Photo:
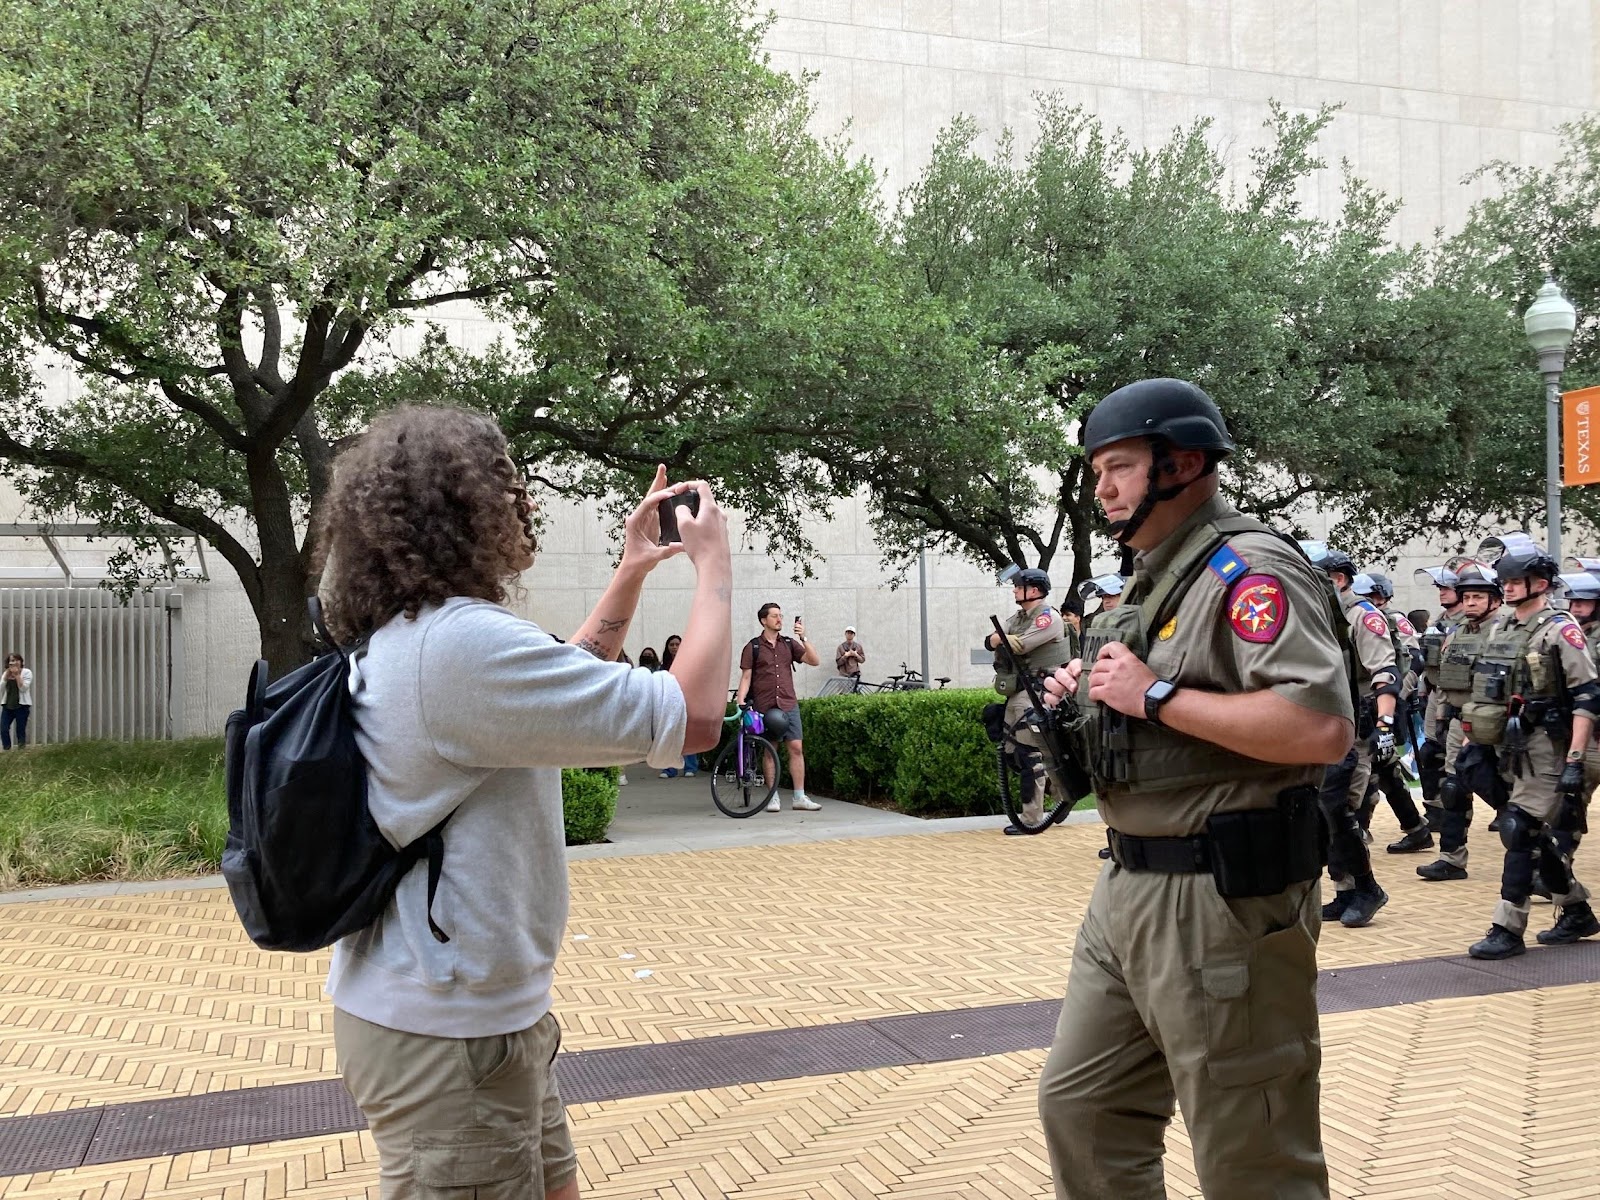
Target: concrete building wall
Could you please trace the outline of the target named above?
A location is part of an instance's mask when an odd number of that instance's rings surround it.
[[[1407,242],[1459,224],[1482,187],[1462,177],[1491,158],[1545,165],[1557,154],[1557,125],[1595,107],[1600,0],[771,0],[775,16],[765,40],[775,67],[814,74],[815,131],[827,136],[846,129],[856,150],[877,165],[889,205],[927,162],[936,132],[964,112],[979,120],[989,144],[1008,126],[1024,144],[1033,131],[1034,93],[1053,90],[1094,110],[1138,146],[1164,140],[1174,128],[1207,116],[1236,171],[1261,139],[1270,99],[1304,111],[1329,102],[1345,106],[1321,146],[1331,164],[1346,158],[1356,172],[1404,201],[1394,235]],[[822,554],[803,586],[736,529],[735,636],[737,644],[756,633],[755,609],[768,598],[803,616],[827,659],[847,623],[856,625],[869,654],[867,677],[878,678],[920,660],[917,574],[896,590],[886,586],[862,502],[843,502],[811,533]],[[211,583],[185,585],[183,733],[214,732],[240,700],[258,639],[249,604],[225,564],[213,553]],[[555,505],[551,509],[542,551],[515,606],[562,636],[574,630],[603,590],[616,551],[609,526],[592,505]],[[928,599],[932,673],[975,685],[988,673],[968,664],[968,650],[1011,601],[985,570],[931,555]],[[693,587],[688,565],[669,562],[653,577],[626,645],[633,655],[683,628]],[[469,347],[487,345],[495,330],[468,309],[439,314],[452,340]],[[1412,568],[1437,558],[1425,547],[1409,547],[1394,572],[1403,608],[1432,602],[1409,583]],[[1329,170],[1304,197],[1313,210],[1327,215],[1337,203],[1338,174]],[[50,569],[39,546],[0,546],[0,563]],[[0,520],[26,519],[9,488],[0,488]],[[832,667],[802,671],[801,694],[815,692]],[[49,394],[65,398],[76,390],[67,373],[53,371]],[[418,333],[402,330],[393,344],[402,352],[414,346]],[[1531,430],[1539,429],[1541,397],[1529,396]]]

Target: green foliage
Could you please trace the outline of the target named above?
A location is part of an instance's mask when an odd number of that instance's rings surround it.
[[[792,562],[808,561],[800,514],[857,483],[829,457],[871,418],[916,423],[925,395],[962,378],[961,358],[934,297],[906,297],[882,244],[872,172],[809,137],[803,88],[767,66],[750,0],[481,0],[331,0],[313,7],[274,0],[54,0],[15,8],[0,37],[0,449],[33,506],[131,531],[158,519],[200,532],[238,573],[260,624],[264,652],[278,674],[304,657],[309,515],[322,499],[335,443],[394,400],[452,400],[494,411],[535,480],[576,496],[632,493],[657,462],[714,480]],[[501,322],[499,343],[464,347],[430,326],[382,349],[377,343],[444,304],[465,301]],[[39,404],[41,363],[67,362],[80,397],[57,407]],[[772,461],[783,461],[785,488],[770,488]],[[398,359],[392,347],[420,342],[419,354]]]
[[[169,878],[217,871],[227,828],[221,741],[215,738],[175,742],[78,742],[0,753],[0,890],[99,880]]]
[[[228,824],[221,738],[164,742],[69,742],[0,754],[0,891],[89,881],[173,878],[218,872]],[[619,798],[616,768],[562,771],[563,801],[567,844],[603,841]]]
[[[1493,162],[1478,173],[1491,184],[1491,196],[1475,205],[1463,230],[1440,248],[1437,270],[1457,292],[1474,295],[1480,303],[1513,316],[1507,340],[1515,369],[1499,371],[1501,402],[1479,415],[1484,459],[1496,461],[1500,470],[1453,498],[1463,524],[1492,519],[1511,526],[1545,522],[1544,489],[1543,391],[1534,356],[1524,340],[1520,319],[1547,276],[1552,274],[1578,311],[1578,325],[1565,363],[1563,389],[1600,385],[1600,119],[1588,115],[1562,128],[1563,154],[1548,169]],[[1576,517],[1591,538],[1600,519],[1600,488],[1575,487],[1562,490],[1563,506],[1569,522]]]
[[[842,800],[887,800],[904,812],[922,816],[978,815],[999,812],[995,749],[983,730],[982,707],[997,700],[992,690],[950,689],[933,691],[821,697],[801,700],[809,788]]]
[[[1515,328],[1507,309],[1457,287],[1433,256],[1392,246],[1387,232],[1396,204],[1346,174],[1341,212],[1329,220],[1310,217],[1300,201],[1325,165],[1314,150],[1332,111],[1306,116],[1275,109],[1268,143],[1253,154],[1253,169],[1239,190],[1231,189],[1207,122],[1176,131],[1165,144],[1138,151],[1086,111],[1044,98],[1035,142],[1019,149],[1007,136],[988,158],[976,151],[980,130],[965,118],[944,131],[921,178],[903,195],[895,229],[906,276],[951,305],[956,328],[979,344],[993,407],[987,426],[950,425],[919,430],[925,452],[913,461],[888,461],[868,480],[881,542],[912,558],[929,528],[933,542],[991,567],[1014,561],[1048,566],[1061,551],[1071,555],[1075,579],[1087,573],[1099,517],[1076,432],[1089,409],[1110,391],[1140,379],[1171,374],[1196,381],[1217,398],[1240,445],[1222,480],[1231,499],[1247,512],[1279,517],[1308,498],[1345,518],[1333,536],[1354,551],[1386,550],[1415,532],[1418,514],[1445,505],[1501,471],[1496,460],[1479,452],[1500,417]]]
[[[593,769],[569,769],[562,771],[563,808],[566,845],[578,845],[602,842],[614,816],[619,795],[619,771],[615,768]]]

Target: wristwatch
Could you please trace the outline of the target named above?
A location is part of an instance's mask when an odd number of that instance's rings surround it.
[[[1156,679],[1144,692],[1144,719],[1160,725],[1159,709],[1174,695],[1177,689],[1175,684],[1168,680]]]

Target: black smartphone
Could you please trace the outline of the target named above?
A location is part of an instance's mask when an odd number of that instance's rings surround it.
[[[658,509],[660,531],[657,543],[663,546],[682,541],[676,510],[680,507],[687,508],[691,516],[698,513],[700,496],[698,489],[673,495],[659,502]]]

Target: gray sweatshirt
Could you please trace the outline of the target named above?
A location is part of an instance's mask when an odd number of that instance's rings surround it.
[[[409,871],[381,919],[335,944],[327,986],[336,1007],[365,1020],[401,1031],[456,1038],[496,1035],[529,1027],[550,1009],[553,970],[568,911],[560,767],[618,765],[645,759],[655,768],[681,764],[686,715],[681,689],[671,675],[599,661],[585,651],[558,642],[535,625],[483,600],[454,599],[423,610],[414,621],[399,615],[375,632],[351,671],[359,744],[369,767],[369,807],[386,838],[402,847],[453,813],[444,833],[443,871],[433,907],[434,918],[452,940],[439,944],[427,929],[426,862]]]

